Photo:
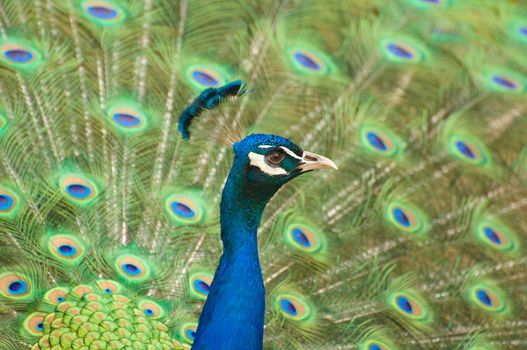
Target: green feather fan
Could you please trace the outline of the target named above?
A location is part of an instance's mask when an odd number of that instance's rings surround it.
[[[331,156],[340,170],[303,177],[280,190],[266,208],[258,234],[259,253],[266,293],[264,349],[314,349],[398,350],[405,349],[518,350],[527,348],[527,262],[525,255],[527,236],[527,5],[521,1],[465,0],[192,1],[150,0],[3,0],[0,4],[0,310],[0,349],[191,349],[199,317],[221,255],[219,209],[221,191],[233,157],[231,143],[247,133],[279,134],[310,150]],[[203,90],[239,79],[247,81],[249,92],[194,121],[192,142],[183,142],[176,127],[179,113]]]

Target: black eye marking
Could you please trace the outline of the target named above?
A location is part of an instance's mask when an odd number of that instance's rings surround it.
[[[268,152],[265,156],[265,158],[266,162],[272,165],[276,166],[278,165],[284,160],[285,156],[285,152],[282,150],[278,148],[277,148]]]

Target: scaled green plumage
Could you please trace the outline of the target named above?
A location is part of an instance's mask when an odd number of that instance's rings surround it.
[[[0,4],[0,330],[0,349],[188,349],[221,251],[218,235],[220,193],[232,159],[230,143],[244,133],[271,133],[284,136],[312,151],[330,156],[340,169],[313,177],[305,176],[281,190],[267,206],[259,232],[260,259],[267,295],[264,349],[348,349],[371,350],[422,349],[518,350],[526,348],[527,280],[526,274],[527,190],[527,6],[521,1],[465,0],[192,1],[150,0],[3,0]],[[236,79],[249,82],[249,92],[194,122],[192,143],[183,142],[177,131],[177,116],[200,91]]]

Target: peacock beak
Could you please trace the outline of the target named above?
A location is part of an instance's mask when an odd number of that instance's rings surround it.
[[[302,155],[302,160],[297,168],[300,169],[302,173],[311,170],[329,168],[338,169],[337,165],[330,159],[326,157],[310,152],[304,151]]]

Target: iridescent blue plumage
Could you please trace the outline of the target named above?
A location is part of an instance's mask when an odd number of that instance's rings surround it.
[[[210,287],[207,286],[208,297],[203,309],[196,334],[192,334],[193,350],[230,350],[234,349],[261,350],[263,346],[265,291],[258,255],[257,230],[266,204],[277,191],[290,180],[305,172],[319,168],[335,167],[334,163],[324,157],[304,151],[288,139],[276,135],[254,134],[233,145],[235,157],[223,190],[220,210],[221,236],[223,244],[223,254]],[[179,128],[184,138],[189,138],[188,128],[192,119],[204,109],[211,109],[218,105],[225,96],[241,95],[246,91],[240,80],[216,89],[208,88],[180,115]],[[295,307],[290,301],[286,308],[291,315],[297,316]]]

